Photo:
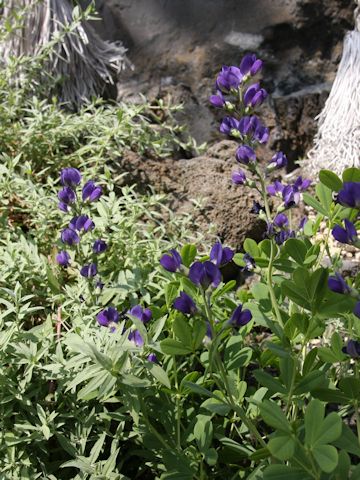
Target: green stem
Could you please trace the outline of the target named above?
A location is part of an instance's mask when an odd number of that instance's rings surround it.
[[[330,218],[327,225],[328,229],[327,234],[325,238],[325,245],[320,255],[317,263],[316,268],[320,267],[326,250],[327,250],[328,243],[331,230],[331,221]],[[331,255],[330,257],[330,262],[331,260]]]
[[[276,319],[281,326],[282,327],[284,326],[283,323],[280,311],[276,297],[273,287],[272,280],[273,266],[273,262],[275,257],[274,248],[274,243],[272,239],[269,241],[271,242],[270,247],[271,245],[269,264],[267,274],[267,283],[269,290],[272,305],[275,315]]]
[[[139,402],[140,402],[143,415],[143,419],[145,423],[148,428],[156,437],[164,447],[166,449],[170,451],[172,453],[174,449],[169,445],[163,437],[155,428],[151,423],[148,418],[146,412],[146,408],[144,404],[143,399],[138,395]]]

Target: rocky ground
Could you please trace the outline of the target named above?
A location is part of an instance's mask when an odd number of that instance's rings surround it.
[[[271,140],[262,153],[266,162],[279,148],[288,155],[290,172],[311,147],[316,128],[315,117],[321,110],[328,95],[342,51],[342,42],[346,31],[353,28],[353,0],[182,0],[98,0],[98,8],[104,20],[96,25],[102,35],[111,40],[121,39],[129,49],[129,56],[135,68],[123,75],[118,84],[118,97],[123,100],[138,102],[142,93],[150,99],[169,98],[184,104],[184,109],[177,117],[178,121],[187,125],[190,132],[199,143],[206,141],[210,146],[205,155],[189,159],[177,159],[157,160],[139,157],[131,152],[120,160],[120,166],[128,172],[128,181],[151,185],[156,191],[167,192],[174,211],[193,211],[193,199],[201,200],[203,207],[195,217],[205,228],[214,223],[216,232],[220,239],[238,249],[246,236],[260,237],[262,227],[249,212],[253,199],[251,193],[242,187],[231,185],[230,176],[235,164],[233,159],[234,143],[223,140],[218,130],[219,113],[209,107],[208,98],[212,91],[216,75],[223,64],[237,64],[246,51],[256,52],[265,62],[262,81],[271,95],[260,114],[271,130]]]

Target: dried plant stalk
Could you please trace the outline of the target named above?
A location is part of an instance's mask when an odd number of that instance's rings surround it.
[[[318,129],[313,148],[308,155],[308,159],[303,162],[302,167],[315,178],[321,169],[328,169],[340,174],[345,168],[353,166],[360,167],[360,30],[355,30],[348,33],[345,37],[342,58],[329,96],[322,112],[318,117]],[[355,14],[355,23],[358,29],[360,25],[360,7]]]
[[[104,41],[87,22],[79,22],[73,31],[64,33],[64,29],[68,28],[73,22],[72,14],[73,10],[72,4],[67,0],[7,0],[3,13],[3,20],[13,18],[14,12],[28,9],[21,23],[21,28],[14,31],[0,49],[5,62],[12,56],[36,56],[53,38],[62,37],[50,54],[43,75],[49,75],[59,80],[58,97],[61,102],[77,106],[89,101],[93,97],[102,93],[106,84],[114,84],[114,79],[125,67],[130,65],[125,54],[126,50],[121,43]]]

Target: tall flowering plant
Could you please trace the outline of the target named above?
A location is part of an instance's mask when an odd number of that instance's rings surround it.
[[[92,379],[85,388],[88,397],[119,404],[113,419],[119,418],[117,433],[125,442],[131,437],[146,459],[153,477],[192,479],[221,478],[333,480],[360,476],[360,420],[359,409],[360,379],[358,363],[360,356],[360,307],[359,278],[341,272],[341,257],[332,251],[330,241],[359,248],[360,170],[352,168],[346,170],[341,179],[329,171],[322,171],[317,186],[301,176],[289,184],[281,180],[278,172],[288,164],[284,152],[277,152],[265,163],[258,160],[258,147],[268,141],[270,132],[255,111],[268,97],[256,77],[262,69],[262,60],[250,53],[236,66],[223,67],[216,80],[216,91],[209,99],[213,106],[224,111],[219,131],[239,142],[234,161],[242,167],[233,172],[232,181],[242,189],[255,188],[260,198],[251,211],[264,220],[264,239],[258,243],[251,239],[245,239],[242,253],[216,242],[208,253],[201,255],[193,244],[171,249],[159,258],[158,292],[149,308],[139,304],[121,312],[114,306],[103,305],[95,318],[106,338],[106,345],[101,352],[96,343],[68,340],[69,347],[92,359],[97,366],[91,370]],[[62,241],[74,249],[80,243],[80,236],[93,228],[90,218],[81,219],[82,210],[62,233]],[[71,171],[68,181],[63,179],[60,209],[68,211],[76,206],[75,188],[82,180]],[[224,281],[223,271],[229,263],[235,263],[243,273],[258,275],[251,286],[240,288],[236,280]],[[290,212],[303,201],[315,211],[314,219],[304,218],[295,226]],[[59,254],[66,267],[72,256],[65,251]],[[91,202],[91,195],[86,192],[82,202]],[[86,263],[88,278],[93,263]],[[87,379],[80,372],[79,383]],[[91,185],[91,191],[96,193],[96,185]]]

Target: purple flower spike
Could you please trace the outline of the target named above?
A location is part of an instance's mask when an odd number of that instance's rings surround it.
[[[346,219],[345,220],[345,228],[340,227],[342,226],[337,225],[333,228],[332,233],[334,238],[341,243],[348,244],[354,244],[358,241],[357,233],[356,229],[353,223]]]
[[[61,233],[61,240],[64,244],[73,245],[79,243],[80,239],[78,235],[74,230],[70,228],[65,228]]]
[[[336,273],[335,272],[335,276],[330,276],[328,279],[328,288],[332,291],[336,293],[344,294],[350,292],[350,288],[340,274]]]
[[[131,331],[128,337],[129,340],[134,342],[137,347],[141,347],[144,345],[144,341],[139,331],[138,330],[134,330],[132,333]]]
[[[218,90],[216,95],[214,95],[210,96],[209,100],[212,106],[216,107],[217,108],[222,108],[225,104],[225,100],[223,95],[221,91]]]
[[[175,249],[171,249],[169,253],[162,256],[160,260],[160,263],[164,269],[170,272],[175,272],[180,269],[182,262],[182,260],[180,255]]]
[[[254,151],[250,146],[246,145],[242,145],[237,148],[236,153],[236,160],[240,163],[247,165],[251,161],[255,161],[256,159],[256,155]]]
[[[107,248],[107,244],[104,240],[98,239],[94,241],[93,248],[93,252],[97,254],[103,253]]]
[[[133,316],[139,319],[142,323],[146,324],[147,323],[151,320],[152,316],[152,314],[151,310],[147,308],[143,309],[140,305],[136,305],[130,309],[128,313]]]
[[[282,168],[286,166],[288,162],[287,159],[286,155],[283,152],[279,151],[273,156],[270,164],[269,167],[278,168]]]
[[[152,353],[148,355],[147,358],[148,361],[154,363],[159,363],[157,357],[155,353]]]
[[[222,121],[219,129],[221,133],[228,135],[233,135],[234,137],[234,131],[238,131],[239,129],[239,124],[238,120],[232,117],[226,116]]]
[[[253,115],[254,116],[246,116],[241,118],[238,124],[238,129],[242,135],[247,135],[255,132],[255,131],[261,124],[257,116]]]
[[[228,247],[223,247],[220,242],[216,242],[212,248],[210,252],[210,259],[217,267],[221,267],[225,265],[231,261],[234,255],[234,251]]]
[[[174,308],[180,312],[184,314],[194,315],[195,314],[197,310],[196,305],[192,298],[184,292],[181,292],[179,297],[176,298],[173,303]]]
[[[70,186],[74,186],[78,185],[81,181],[81,176],[80,171],[75,168],[73,168],[69,167],[71,168],[66,168],[62,170],[60,176],[60,180],[62,185]]]
[[[246,183],[246,176],[244,171],[240,170],[239,171],[233,172],[232,175],[232,179],[233,183],[238,185],[242,185]]]
[[[289,224],[288,219],[286,215],[282,213],[279,213],[275,218],[273,224],[274,222],[274,225],[280,228],[286,227]]]
[[[65,251],[61,251],[57,254],[56,259],[57,263],[62,266],[66,268],[67,267],[70,265],[70,255]]]
[[[264,102],[268,95],[268,94],[265,89],[261,88],[253,97],[251,101],[251,105],[253,108],[260,105]]]
[[[360,208],[360,182],[344,182],[343,187],[338,193],[337,202],[346,207],[355,208]]]
[[[94,277],[97,273],[97,265],[94,263],[90,263],[92,264],[85,265],[81,268],[80,272],[81,276],[85,277],[86,278],[90,278]]]
[[[245,326],[248,322],[249,323],[252,318],[252,315],[249,309],[242,310],[242,305],[240,304],[239,306],[235,308],[229,322],[231,324],[234,326],[239,327]]]
[[[359,318],[360,318],[360,301],[358,301],[355,306],[353,313]]]
[[[95,226],[94,222],[86,215],[80,215],[79,217],[75,217],[71,220],[69,225],[70,227],[79,231],[83,230],[86,232],[93,229]]]
[[[76,200],[76,195],[74,191],[71,187],[67,186],[66,185],[63,189],[58,192],[58,197],[61,203],[67,204],[67,205],[75,202]]]
[[[99,185],[98,187],[93,180],[89,180],[83,187],[82,192],[82,197],[83,201],[89,200],[91,202],[98,200],[102,194],[102,189]]]
[[[239,68],[234,66],[223,66],[221,71],[218,76],[216,81],[216,85],[218,89],[226,93],[233,89],[237,89],[241,82],[243,76],[241,73]]]
[[[208,260],[203,263],[199,262],[194,262],[191,266],[189,272],[189,279],[196,285],[206,289],[211,285],[216,288],[220,283],[222,278],[221,273],[218,267]]]
[[[119,314],[117,310],[113,307],[108,307],[108,308],[101,311],[97,316],[97,320],[100,325],[106,327],[113,323],[118,323],[119,319]]]
[[[347,354],[348,355],[352,358],[355,359],[359,359],[360,357],[360,343],[357,341],[353,340],[349,340],[346,346],[342,348],[343,353]]]

